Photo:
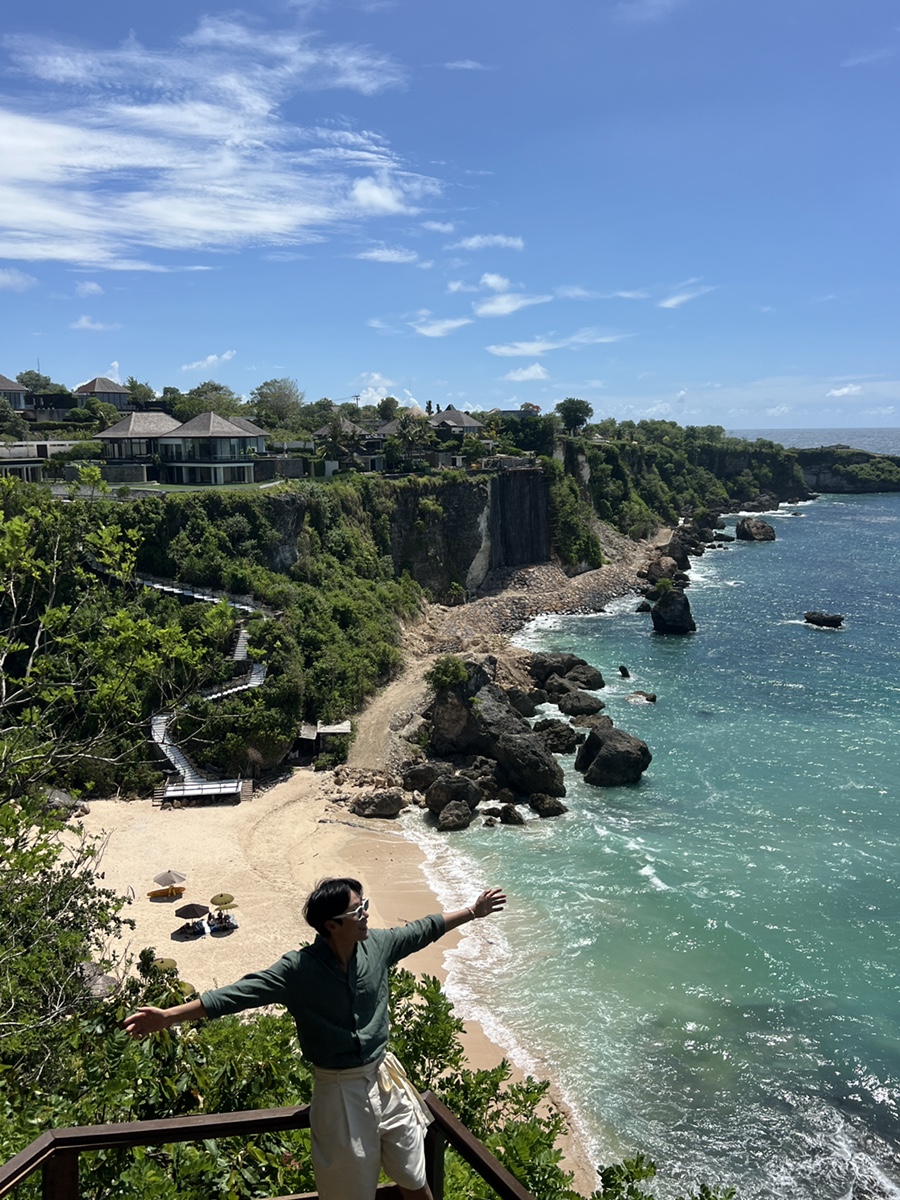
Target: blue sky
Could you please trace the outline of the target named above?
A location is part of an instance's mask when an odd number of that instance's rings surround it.
[[[266,378],[291,375],[311,398],[385,395],[478,409],[536,403],[547,411],[568,394],[589,400],[597,416],[656,417],[735,428],[900,425],[897,246],[900,11],[886,0],[444,0],[289,0],[242,9],[160,0],[151,5],[34,1],[5,14],[0,60],[0,374],[36,367],[71,387],[101,373],[183,388],[212,377],[245,394]]]

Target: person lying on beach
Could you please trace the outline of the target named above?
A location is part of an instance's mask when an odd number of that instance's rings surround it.
[[[471,906],[449,913],[428,916],[403,926],[385,930],[368,928],[368,904],[360,882],[349,877],[323,880],[306,899],[303,916],[317,933],[314,943],[288,952],[268,969],[246,975],[232,985],[207,991],[197,999],[165,1009],[145,1006],[126,1018],[123,1025],[130,1036],[137,1039],[187,1021],[218,1017],[270,1004],[285,1004],[295,1021],[302,1054],[314,1066],[315,1081],[310,1113],[313,1164],[320,1200],[374,1200],[380,1169],[393,1179],[405,1200],[433,1200],[425,1178],[424,1131],[431,1117],[396,1058],[388,1050],[388,971],[392,965],[464,924],[502,911],[507,898],[500,888],[486,888]]]

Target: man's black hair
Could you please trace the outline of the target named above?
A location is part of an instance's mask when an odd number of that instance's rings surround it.
[[[350,878],[331,878],[320,881],[306,900],[303,911],[305,919],[319,934],[326,935],[326,922],[340,916],[348,910],[351,892],[355,892],[362,897],[362,884],[357,880]]]

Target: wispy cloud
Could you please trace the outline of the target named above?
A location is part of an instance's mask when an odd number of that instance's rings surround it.
[[[788,415],[791,411],[791,407],[788,405],[779,405],[767,408],[766,408],[765,412],[767,416],[774,417],[782,417]]]
[[[535,363],[530,366],[511,370],[503,376],[504,380],[516,382],[535,381],[544,381],[550,378],[549,374],[545,368],[539,363]]]
[[[849,384],[842,387],[829,389],[826,393],[826,397],[839,398],[861,395],[864,390],[860,385]]]
[[[417,321],[410,323],[417,333],[425,337],[436,338],[444,337],[473,322],[470,317],[430,320],[430,314],[423,313]]]
[[[100,284],[94,281],[82,281],[77,284],[75,290],[76,297],[84,298],[103,294],[103,289]]]
[[[238,353],[234,350],[228,350],[220,354],[210,354],[206,358],[182,365],[180,370],[187,371],[201,370],[216,366],[229,361]]]
[[[120,328],[120,325],[116,323],[103,323],[93,320],[89,315],[83,315],[74,322],[70,324],[70,328],[74,330],[103,331],[112,331]]]
[[[411,250],[399,248],[379,247],[367,250],[356,255],[357,259],[382,263],[401,264],[418,262],[418,254]]]
[[[554,298],[550,295],[527,295],[522,293],[502,292],[472,305],[475,312],[478,317],[492,317],[509,315],[529,306],[550,302]]]
[[[700,282],[692,279],[682,285],[682,289],[657,302],[657,307],[668,309],[674,309],[716,289],[712,286],[692,286]]]
[[[489,353],[502,357],[539,357],[551,351],[561,349],[575,349],[589,345],[617,343],[630,336],[629,334],[610,333],[594,329],[582,329],[567,337],[559,338],[552,335],[527,341],[490,345],[486,347]]]
[[[39,281],[34,277],[14,268],[0,269],[0,290],[23,292],[36,285]]]
[[[471,293],[479,290],[477,286],[468,284],[461,280],[450,280],[447,285],[447,289],[448,294],[455,294],[463,292],[467,292]]]
[[[887,405],[885,406],[870,408],[863,411],[865,416],[890,417],[896,413],[897,409],[895,405]]]
[[[235,249],[251,245],[286,246],[320,238],[347,223],[416,213],[424,201],[441,191],[438,180],[410,171],[379,134],[349,128],[343,119],[304,128],[285,117],[284,105],[300,92],[350,89],[367,96],[404,84],[404,73],[394,60],[365,46],[331,43],[295,29],[261,30],[238,19],[204,17],[193,31],[167,46],[149,49],[131,37],[115,49],[94,49],[41,37],[9,36],[3,40],[16,72],[32,83],[14,107],[0,108],[0,142],[6,191],[0,257],[36,261],[52,260],[117,269],[170,269],[146,260],[156,252]]]
[[[464,238],[448,247],[450,249],[478,250],[492,248],[501,248],[512,249],[521,251],[524,247],[524,240],[518,236],[511,236],[500,234],[492,234],[490,235],[475,235]]]
[[[482,71],[492,69],[477,61],[470,59],[465,59],[441,64],[446,70]]]
[[[868,65],[894,57],[896,53],[896,47],[884,47],[852,55],[840,63],[841,67],[846,68]]]
[[[455,225],[451,222],[427,221],[421,223],[422,228],[428,231],[447,235],[453,233],[455,229]]]

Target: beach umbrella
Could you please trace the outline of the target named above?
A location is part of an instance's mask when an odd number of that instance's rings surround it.
[[[182,883],[187,879],[186,875],[170,869],[154,877],[154,882],[163,887],[172,887]]]
[[[177,970],[177,962],[172,958],[159,958],[154,960],[153,965],[160,970],[164,971]]]
[[[232,910],[240,906],[234,901],[223,903],[217,907],[221,910]]]
[[[196,903],[189,903],[184,905],[175,911],[175,916],[187,920],[196,920],[205,916],[209,911],[210,907]]]
[[[222,892],[216,894],[211,898],[210,903],[214,908],[222,909],[232,905],[234,901],[234,897],[231,893]]]

